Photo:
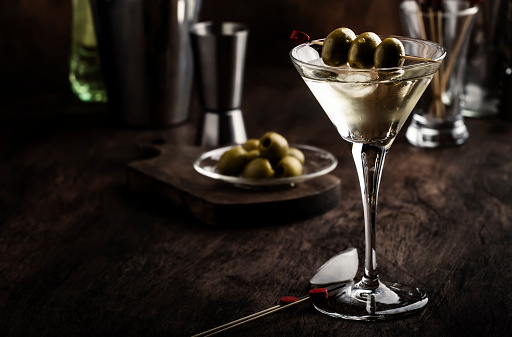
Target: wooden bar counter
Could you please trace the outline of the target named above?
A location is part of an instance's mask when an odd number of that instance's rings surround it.
[[[279,298],[288,295],[299,297],[308,293],[310,280],[317,268],[334,255],[351,247],[357,248],[362,265],[364,245],[363,211],[357,178],[350,152],[290,63],[284,67],[248,69],[242,109],[250,138],[271,130],[280,132],[293,143],[313,145],[331,152],[340,160],[332,175],[340,179],[338,205],[312,216],[275,219],[278,208],[251,222],[256,214],[235,212],[229,226],[207,224],[167,199],[134,191],[127,182],[128,164],[151,157],[144,144],[193,146],[199,113],[195,99],[188,123],[160,130],[140,130],[110,123],[106,106],[75,101],[64,83],[10,92],[2,104],[0,130],[0,336],[189,336],[278,304]],[[430,301],[421,313],[399,320],[380,322],[359,322],[336,319],[320,314],[308,302],[227,331],[218,336],[512,336],[512,125],[505,115],[490,119],[467,119],[470,138],[463,146],[438,149],[417,149],[405,141],[405,126],[388,154],[381,183],[377,232],[377,260],[382,278],[416,285],[426,291]],[[282,212],[299,212],[283,207]]]

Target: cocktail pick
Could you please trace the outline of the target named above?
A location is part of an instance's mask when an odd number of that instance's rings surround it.
[[[259,312],[252,314],[236,320],[217,327],[192,336],[192,337],[211,336],[230,329],[266,316],[281,310],[289,308],[293,306],[311,299],[322,301],[328,299],[328,292],[336,290],[344,286],[344,284],[331,287],[330,289],[324,288],[317,288],[310,290],[308,295],[298,298],[291,296],[285,296],[280,299],[280,304],[276,306],[268,308]]]
[[[309,295],[299,298],[291,296],[285,296],[280,299],[280,304],[263,310],[236,320],[192,336],[192,337],[211,336],[270,314],[290,307],[311,299],[314,301],[324,301],[328,299],[328,293],[344,287],[346,283],[350,281],[355,277],[358,266],[358,256],[356,248],[349,248],[332,257],[320,267],[310,281],[310,285],[314,288],[309,291]]]
[[[420,37],[425,40],[427,39],[427,37],[425,29],[425,24],[423,18],[421,1],[417,0],[416,2],[417,6],[417,17],[419,25],[420,33]]]
[[[290,38],[291,42],[297,45],[307,42],[318,45],[323,45],[323,41],[317,40],[311,40],[309,36],[305,33],[300,31],[292,31]],[[415,61],[426,62],[441,63],[441,61],[435,60],[409,55],[400,55],[401,58],[407,59]]]
[[[285,296],[280,299],[280,304],[263,310],[236,320],[203,332],[192,336],[193,337],[207,336],[224,331],[228,329],[239,325],[249,321],[258,317],[274,311],[274,310],[281,309],[291,304],[296,303],[300,300],[296,297],[290,296]]]
[[[445,107],[441,100],[441,95],[445,90],[453,68],[461,48],[464,39],[469,30],[472,16],[467,16],[463,24],[462,30],[455,42],[453,49],[448,56],[445,68],[440,67],[432,81],[432,87],[434,98],[429,110],[429,114],[439,118],[443,118],[445,111]],[[443,12],[442,6],[445,0],[417,0],[418,6],[418,17],[421,18],[420,24],[420,28],[426,29],[422,19],[422,11],[428,13],[430,25],[430,38],[443,46],[443,26],[442,22]],[[472,7],[484,0],[469,0]]]
[[[443,28],[442,25],[442,12],[441,7],[443,0],[429,0],[427,1],[420,1],[426,9],[425,9],[428,14],[430,27],[430,37],[442,45]],[[429,112],[429,115],[435,115],[439,118],[443,117],[445,113],[445,108],[440,98],[443,91],[442,86],[441,88],[442,66],[434,76],[432,80],[432,87],[434,98],[433,103],[431,107],[435,113]],[[419,14],[422,16],[422,13]]]
[[[455,44],[446,66],[445,72],[443,75],[441,82],[441,89],[443,92],[446,87],[449,77],[453,67],[454,63],[457,58],[461,48],[465,35],[468,33],[472,18],[471,16],[467,16],[464,21],[461,34],[459,34],[458,38]]]
[[[305,33],[300,31],[295,31],[297,30],[293,31],[292,32],[290,36],[290,41],[296,45],[299,45],[303,43],[307,42],[311,40],[309,36]]]

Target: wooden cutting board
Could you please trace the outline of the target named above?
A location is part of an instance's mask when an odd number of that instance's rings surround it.
[[[239,187],[201,175],[193,167],[193,162],[206,150],[200,147],[165,144],[151,147],[157,156],[151,158],[131,163],[127,166],[127,182],[130,189],[143,194],[162,198],[186,211],[198,219],[210,225],[231,227],[264,226],[273,224],[290,222],[313,217],[328,211],[339,205],[340,199],[340,180],[331,173],[286,189],[252,190]]]

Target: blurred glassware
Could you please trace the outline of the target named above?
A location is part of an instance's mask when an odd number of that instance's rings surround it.
[[[508,0],[503,13],[500,11],[501,15],[507,18],[507,25],[500,25],[500,34],[503,34],[500,44],[500,49],[504,57],[505,71],[502,83],[503,83],[499,103],[499,114],[501,119],[508,121],[512,121],[512,48],[512,0]]]
[[[109,112],[114,122],[141,128],[165,128],[186,122],[190,114],[190,103],[193,78],[193,66],[189,35],[190,26],[197,20],[201,4],[199,0],[91,0],[92,9],[109,100]]]
[[[92,17],[90,4],[89,0],[72,0],[72,42],[71,47],[69,79],[73,93],[77,95],[80,100],[87,102],[107,102],[107,93],[105,83],[103,77],[97,45],[97,41]]]
[[[400,11],[404,32],[407,36],[435,41],[447,48],[447,58],[430,84],[430,90],[426,91],[413,112],[412,121],[406,132],[406,138],[412,145],[431,148],[458,145],[462,144],[468,139],[469,135],[460,110],[459,101],[462,90],[463,78],[466,63],[469,38],[473,25],[475,15],[478,11],[478,5],[469,1],[450,0],[442,1],[427,1],[405,0],[400,5]]]
[[[510,73],[510,47],[512,43],[511,33],[512,25],[512,0],[494,0],[492,1],[484,1],[479,4],[479,11],[476,16],[475,23],[470,39],[467,65],[464,78],[463,92],[461,96],[460,104],[463,116],[479,118],[491,117],[497,115],[500,109],[500,102],[503,92],[504,82],[507,75],[507,69]]]

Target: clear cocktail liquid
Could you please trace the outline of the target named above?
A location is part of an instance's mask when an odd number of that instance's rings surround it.
[[[347,141],[359,143],[391,142],[400,130],[430,81],[430,77],[402,79],[400,71],[396,72],[340,73],[333,73],[322,71],[314,71],[309,73],[305,72],[302,77],[342,137]]]

